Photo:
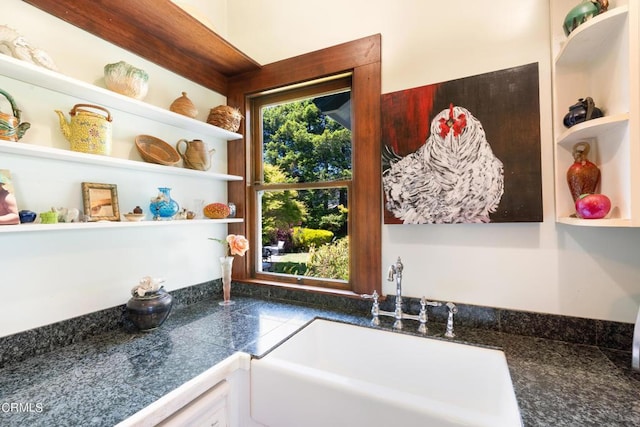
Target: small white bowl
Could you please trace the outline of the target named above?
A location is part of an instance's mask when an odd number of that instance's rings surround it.
[[[138,222],[136,221],[141,221],[145,218],[145,214],[127,213],[123,216],[128,220],[126,221]]]

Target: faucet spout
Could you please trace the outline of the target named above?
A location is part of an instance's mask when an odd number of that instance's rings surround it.
[[[401,297],[402,277],[403,265],[399,256],[397,261],[389,267],[388,274],[388,281],[393,281],[395,277],[396,285],[396,295]]]
[[[394,327],[398,329],[402,329],[402,320],[403,316],[402,309],[402,277],[403,265],[399,256],[396,263],[391,265],[388,272],[388,281],[393,281],[395,276],[396,286],[396,295],[394,316],[396,320],[395,319]]]
[[[391,266],[390,264],[388,271],[388,275],[387,280],[391,282],[394,281],[395,277],[396,270],[394,264],[392,264]]]

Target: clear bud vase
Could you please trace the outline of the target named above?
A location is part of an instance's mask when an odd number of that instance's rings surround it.
[[[220,257],[220,261],[222,273],[222,278],[223,300],[218,304],[223,305],[230,305],[235,303],[232,301],[230,296],[231,286],[231,278],[232,268],[234,257],[230,256]]]

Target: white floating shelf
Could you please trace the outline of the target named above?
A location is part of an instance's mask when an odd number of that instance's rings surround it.
[[[0,226],[0,233],[31,232],[56,231],[83,230],[111,229],[116,228],[164,227],[206,225],[236,223],[244,222],[242,218],[228,218],[226,219],[212,219],[190,220],[168,220],[152,221],[154,220],[132,222],[124,221],[107,221],[101,222],[42,224],[37,224],[31,223],[12,225],[6,225]]]
[[[597,138],[601,135],[610,133],[615,130],[628,125],[629,119],[629,113],[621,113],[623,114],[612,115],[586,121],[573,126],[562,133],[558,138],[557,143],[562,145],[566,144],[570,144],[584,140],[588,138]]]
[[[623,25],[627,18],[628,10],[628,5],[623,5],[609,10],[597,16],[578,26],[575,30],[571,32],[558,54],[556,60],[556,65],[563,65],[587,63],[600,60],[602,58],[603,52],[611,48],[612,38],[619,34],[618,28]]]
[[[0,152],[31,157],[38,157],[50,160],[58,160],[116,168],[121,169],[129,169],[166,174],[200,177],[206,177],[214,180],[229,181],[240,181],[244,178],[238,176],[190,169],[181,167],[167,166],[139,161],[85,153],[31,144],[16,142],[0,141]]]
[[[556,222],[569,225],[589,226],[594,227],[629,227],[632,225],[632,221],[630,219],[616,218],[590,219],[584,219],[573,217],[559,217]]]
[[[0,74],[27,83],[64,94],[73,96],[102,106],[109,107],[165,124],[213,137],[223,139],[228,141],[242,139],[242,135],[173,112],[117,93],[67,76],[58,72],[47,69],[0,53]]]

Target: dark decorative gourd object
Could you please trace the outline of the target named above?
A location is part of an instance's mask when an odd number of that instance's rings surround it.
[[[20,210],[19,213],[19,218],[21,223],[29,223],[34,222],[37,216],[38,215],[34,212],[29,210]]]
[[[126,307],[127,315],[133,324],[141,331],[147,331],[155,329],[162,325],[171,311],[173,300],[172,296],[161,287],[157,287],[158,282],[147,276],[141,280],[141,284],[135,287],[132,291],[132,297],[127,303]]]
[[[569,111],[565,116],[562,123],[568,128],[588,120],[603,117],[603,113],[600,109],[596,107],[594,101],[590,96],[586,98],[580,98],[577,103],[569,107]]]

